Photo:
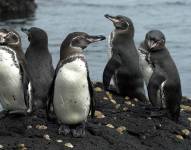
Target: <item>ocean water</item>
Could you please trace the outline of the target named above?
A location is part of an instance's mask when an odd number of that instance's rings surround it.
[[[54,67],[57,63],[59,58],[59,51],[60,45],[69,32],[82,31],[92,34],[101,34],[108,36],[113,29],[113,25],[103,15],[107,13],[113,15],[121,14],[131,18],[135,27],[135,37],[134,39],[137,46],[144,38],[146,32],[152,29],[159,29],[166,35],[167,45],[174,60],[178,68],[181,78],[183,95],[191,96],[191,88],[190,84],[191,76],[191,19],[191,0],[142,0],[144,1],[136,0],[92,0],[94,1],[86,0],[37,0],[38,8],[34,17],[15,20],[11,20],[0,22],[0,27],[9,26],[17,30],[21,35],[23,48],[25,51],[29,43],[28,42],[26,37],[27,36],[20,32],[20,27],[30,27],[34,26],[42,28],[47,31],[49,39],[49,47],[51,54],[52,52]],[[106,64],[108,59],[107,52],[107,41],[103,41],[91,45],[85,50],[85,54],[87,57],[91,79],[95,81],[101,81],[104,67]]]

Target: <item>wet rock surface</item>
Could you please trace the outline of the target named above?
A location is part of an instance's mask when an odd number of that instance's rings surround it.
[[[48,122],[46,119],[45,113],[42,109],[29,117],[7,117],[0,120],[0,145],[5,149],[19,149],[56,150],[68,149],[81,150],[168,150],[191,150],[191,133],[190,135],[191,127],[191,101],[184,99],[181,106],[182,109],[179,123],[174,122],[165,117],[150,117],[150,113],[145,110],[145,105],[136,100],[131,100],[126,97],[125,98],[106,93],[103,91],[101,83],[96,83],[94,88],[98,87],[102,88],[98,90],[95,95],[97,104],[96,111],[97,109],[97,116],[93,119],[89,119],[86,128],[86,135],[82,138],[74,138],[70,136],[66,136],[58,135],[58,124],[54,122]],[[116,103],[111,102],[116,100]],[[106,117],[99,117],[104,115]]]
[[[12,19],[21,18],[32,16],[35,11],[35,10],[37,6],[35,2],[35,0],[0,0],[0,20]]]

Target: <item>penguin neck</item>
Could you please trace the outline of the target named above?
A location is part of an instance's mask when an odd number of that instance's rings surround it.
[[[82,50],[77,49],[73,48],[70,48],[70,47],[66,49],[61,49],[60,52],[60,59],[65,59],[71,56],[76,55],[82,55]]]
[[[37,51],[41,50],[48,49],[48,43],[46,42],[38,43],[40,42],[36,43],[38,42],[31,42],[30,45],[30,47],[34,47],[32,48],[39,50]]]
[[[113,41],[113,45],[119,45],[127,47],[135,46],[134,39],[135,38],[131,36],[133,35],[123,34],[120,34],[116,35],[116,36]]]

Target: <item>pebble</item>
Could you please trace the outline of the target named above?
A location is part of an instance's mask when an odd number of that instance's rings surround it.
[[[3,149],[5,147],[2,145],[0,145],[0,149]]]
[[[191,107],[186,105],[180,105],[181,107],[181,109],[185,110],[183,111],[187,111],[191,112]]]
[[[117,120],[117,117],[113,117],[114,120]]]
[[[110,100],[113,104],[117,104],[117,103],[114,99],[110,99]]]
[[[184,129],[181,131],[183,135],[188,136],[190,135],[190,131],[188,129]]]
[[[119,109],[121,105],[119,104],[118,104],[114,107],[117,109]]]
[[[130,105],[131,105],[133,104],[129,101],[128,101],[126,102],[125,103],[125,104]]]
[[[71,148],[75,147],[70,143],[65,143],[64,145],[67,147]]]
[[[111,124],[107,124],[106,127],[112,128],[116,128]]]
[[[125,107],[124,106],[123,111],[127,111],[128,109],[129,108]]]
[[[29,125],[28,124],[27,129],[31,129],[32,127],[33,126]]]
[[[46,133],[43,137],[47,140],[51,140],[49,135],[47,134]]]
[[[46,130],[47,128],[47,126],[43,125],[36,125],[36,128],[40,130]]]
[[[191,118],[189,118],[188,119],[191,123]]]
[[[64,141],[59,139],[55,141],[59,142],[57,143],[62,143]]]
[[[136,98],[134,98],[134,101],[136,102],[140,101]]]
[[[102,92],[103,90],[99,87],[97,87],[93,89],[97,92]]]
[[[27,150],[27,146],[26,148],[25,144],[18,144],[18,149],[21,150]]]
[[[180,135],[176,135],[176,138],[181,140],[185,139]]]
[[[110,100],[113,99],[112,96],[113,95],[109,92],[106,92],[106,94]]]
[[[135,104],[131,104],[132,107],[135,107]]]
[[[146,118],[149,120],[152,120],[152,118],[150,117]]]
[[[107,97],[103,97],[104,100],[108,100],[108,98]]]
[[[126,97],[123,99],[128,100],[130,99],[128,96],[124,96]]]
[[[101,112],[96,110],[95,113],[95,117],[99,119],[104,118],[105,118],[105,115]]]
[[[119,127],[115,130],[121,134],[123,134],[123,133],[126,129],[126,127],[125,126],[121,126]]]

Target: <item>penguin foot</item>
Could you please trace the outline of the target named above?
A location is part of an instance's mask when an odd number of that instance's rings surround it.
[[[152,111],[160,111],[161,109],[161,108],[150,105],[146,105],[148,106],[144,106],[145,110]]]
[[[148,113],[150,117],[155,117],[166,116],[167,115],[167,111],[168,110],[164,109],[157,107],[150,106],[146,106],[145,109]]]
[[[72,132],[71,130],[73,137],[79,138],[80,137],[84,137],[85,135],[85,122],[81,124],[80,123],[77,127],[76,125],[76,128],[72,129]]]
[[[158,117],[167,116],[167,110],[160,110],[158,111],[151,111],[150,114],[151,117]]]
[[[62,124],[62,126],[61,124],[58,130],[58,133],[64,135],[65,136],[69,134],[70,133],[70,129],[68,125],[66,125]]]

